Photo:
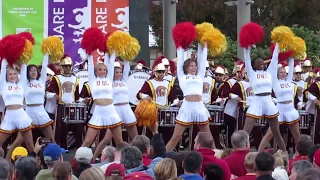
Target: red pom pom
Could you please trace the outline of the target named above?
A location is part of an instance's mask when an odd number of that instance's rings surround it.
[[[248,47],[259,43],[263,40],[264,32],[264,31],[261,25],[258,24],[253,22],[251,22],[245,25],[241,28],[239,38],[240,36],[240,46],[244,48],[248,48]]]
[[[183,23],[179,23],[173,28],[172,33],[175,44],[177,48],[180,47],[184,48],[182,49],[187,49],[196,38],[196,30],[194,25],[190,22],[181,22]]]
[[[22,32],[18,34],[16,34],[28,40],[34,45],[35,44],[35,40],[33,36],[30,32]]]
[[[107,51],[106,50],[106,44],[105,37],[103,33],[99,28],[95,27],[90,27],[92,28],[89,28],[84,32],[81,43],[81,48],[85,50],[88,55],[89,53],[89,55],[94,51],[98,49],[103,52]]]
[[[278,57],[278,61],[280,62],[287,61],[289,57],[293,56],[292,55],[292,51],[291,50],[284,52],[280,52]],[[273,42],[270,46],[270,51],[272,55],[275,48],[275,44]]]
[[[1,41],[0,51],[0,55],[7,60],[8,64],[11,65],[15,64],[19,59],[21,55],[23,52],[26,41],[25,38],[22,37],[18,35],[7,35],[9,36],[5,36]]]

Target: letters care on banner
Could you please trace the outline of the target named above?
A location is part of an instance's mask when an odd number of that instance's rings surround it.
[[[80,43],[85,30],[90,27],[98,27],[105,33],[120,30],[128,32],[129,30],[129,0],[46,0],[0,0],[2,5],[1,12],[2,10],[1,23],[2,27],[0,33],[2,37],[9,34],[18,33],[22,31],[31,31],[36,40],[35,55],[31,63],[40,64],[43,56],[40,51],[40,46],[43,39],[45,37],[54,35],[59,37],[63,40],[65,47],[65,53],[69,55],[73,60],[74,64],[80,63],[81,59],[79,55],[81,52]]]

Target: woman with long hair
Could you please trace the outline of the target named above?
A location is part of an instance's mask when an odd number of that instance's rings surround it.
[[[120,62],[116,61],[114,64],[114,69],[113,90],[113,103],[116,110],[121,119],[122,123],[125,127],[130,138],[132,139],[138,135],[136,124],[137,123],[136,118],[129,104],[129,100],[128,89],[126,82],[128,78],[130,70],[130,65],[128,61],[124,61],[123,64],[124,64],[124,68],[122,69]],[[94,156],[95,159],[102,151],[111,140],[113,138],[110,136],[106,135],[103,139],[99,144],[95,151]],[[106,134],[110,134],[108,131]]]
[[[246,113],[246,118],[245,122],[244,129],[248,134],[250,134],[257,120],[263,118],[267,119],[270,128],[274,136],[277,143],[282,151],[286,151],[285,143],[281,136],[279,128],[278,119],[279,112],[277,108],[273,102],[271,97],[273,81],[276,81],[272,77],[272,71],[275,71],[277,69],[279,50],[279,46],[277,42],[274,50],[271,62],[268,68],[265,71],[265,67],[263,59],[259,58],[251,61],[250,53],[250,49],[245,49],[245,64],[248,76],[249,81],[251,85],[254,95],[253,99]]]
[[[88,81],[91,91],[92,97],[94,101],[95,105],[93,113],[89,122],[88,123],[88,129],[87,134],[82,146],[87,147],[91,145],[94,140],[100,129],[110,129],[111,132],[116,144],[122,141],[122,131],[121,126],[122,122],[113,104],[113,83],[114,71],[115,53],[111,54],[110,59],[108,54],[105,55],[104,63],[98,62],[95,66],[92,55],[89,56],[88,61]],[[108,134],[106,132],[106,137]]]
[[[183,133],[187,127],[193,124],[197,124],[201,132],[210,132],[209,123],[209,119],[210,115],[208,111],[202,101],[203,85],[203,80],[205,76],[206,68],[207,54],[208,50],[205,44],[204,48],[201,44],[198,44],[198,52],[197,61],[193,59],[184,60],[184,51],[181,47],[177,49],[178,62],[177,69],[177,79],[178,77],[180,87],[183,92],[184,98],[182,105],[179,110],[178,114],[176,118],[176,123],[173,135],[169,142],[167,143],[166,148],[168,152],[173,151],[175,147],[180,140]]]
[[[22,64],[21,77],[19,81],[17,71],[13,68],[9,66],[7,60],[3,59],[1,64],[0,81],[0,86],[3,100],[5,104],[5,114],[0,126],[0,147],[2,147],[3,143],[10,137],[12,133],[18,130],[21,134],[26,144],[26,146],[29,152],[32,152],[34,148],[33,139],[31,130],[33,126],[32,121],[28,114],[27,114],[23,108],[24,92],[25,88],[25,84],[27,80],[27,64]]]
[[[293,101],[294,99],[294,84],[292,83],[294,63],[294,59],[290,57],[289,62],[289,71],[287,76],[285,67],[279,67],[277,71],[273,71],[272,74],[273,90],[276,96],[277,100],[277,108],[280,114],[278,118],[279,124],[287,124],[288,128],[289,128],[294,139],[295,144],[297,145],[299,140],[300,133],[299,124],[300,117],[298,111],[295,109]],[[259,147],[259,152],[262,152],[273,137],[271,129],[269,128],[266,134],[262,140]]]

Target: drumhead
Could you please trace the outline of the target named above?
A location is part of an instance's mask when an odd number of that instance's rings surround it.
[[[80,94],[83,87],[84,83],[88,81],[88,71],[82,70],[78,72],[74,75],[78,78],[79,78],[79,92]]]
[[[129,102],[135,105],[136,105],[140,102],[139,101],[136,97],[137,94],[140,90],[145,82],[145,81],[149,79],[151,75],[150,74],[146,72],[141,71],[139,72],[134,72],[130,75],[129,76],[127,81],[127,85],[129,90]]]

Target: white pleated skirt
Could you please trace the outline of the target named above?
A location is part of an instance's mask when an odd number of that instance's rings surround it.
[[[98,129],[113,128],[121,125],[122,123],[118,114],[113,104],[105,106],[103,106],[95,105],[93,113],[89,122],[88,123],[88,127],[96,129]]]
[[[275,104],[273,103],[271,95],[267,95],[269,96],[254,96],[248,109],[245,116],[257,119],[263,118],[270,119],[277,117],[279,114],[279,112]]]
[[[0,132],[8,134],[10,134],[16,131],[27,131],[31,129],[32,129],[33,125],[31,118],[28,115],[23,108],[19,108],[21,109],[11,110],[6,110],[5,113],[3,120],[1,123],[0,128]]]
[[[42,128],[52,125],[54,121],[50,118],[43,105],[39,105],[41,106],[27,106],[26,108],[26,112],[32,120],[35,128]]]
[[[126,105],[116,105],[114,106],[124,126],[132,126],[137,124],[136,118],[132,110],[130,105],[128,104],[124,104]]]
[[[278,103],[277,106],[278,109],[280,114],[279,113],[278,120],[279,124],[291,124],[298,123],[300,119],[300,116],[298,112],[294,107],[293,101],[292,103],[286,104],[284,104]]]
[[[191,102],[184,100],[181,107],[180,108],[178,114],[176,118],[176,123],[182,125],[188,126],[192,124],[204,125],[209,123],[210,114],[209,112],[206,108],[202,101],[196,102]]]

